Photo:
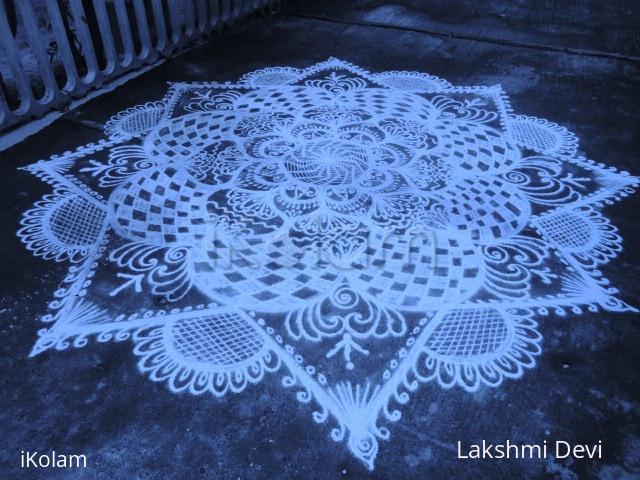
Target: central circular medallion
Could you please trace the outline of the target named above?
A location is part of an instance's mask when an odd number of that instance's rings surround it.
[[[285,166],[292,176],[306,183],[317,185],[345,185],[350,184],[368,169],[368,156],[366,150],[361,146],[348,142],[325,139],[305,143],[293,152],[285,161]]]

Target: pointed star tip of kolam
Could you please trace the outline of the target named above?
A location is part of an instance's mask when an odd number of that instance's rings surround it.
[[[28,357],[31,358],[38,356],[40,354],[46,350],[42,348],[36,344],[32,349],[30,352]]]
[[[620,301],[620,312],[639,313],[640,311],[638,308],[625,302]]]

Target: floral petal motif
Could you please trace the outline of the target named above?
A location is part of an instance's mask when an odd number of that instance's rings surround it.
[[[285,85],[294,81],[299,78],[300,70],[289,67],[272,67],[252,72],[243,76],[239,82],[244,83],[251,87],[271,87],[281,85]]]
[[[537,324],[527,316],[519,316],[514,312],[510,313],[491,308],[477,308],[465,310],[455,309],[448,313],[434,329],[424,346],[420,359],[414,368],[414,374],[423,382],[435,379],[443,387],[448,388],[459,385],[469,391],[477,390],[481,384],[497,387],[505,378],[519,378],[524,368],[533,368],[535,364],[534,357],[541,353],[540,343],[542,338],[536,329]]]
[[[18,231],[18,235],[30,250],[37,256],[41,256],[45,259],[80,261],[85,258],[91,248],[96,246],[99,242],[103,233],[107,216],[104,208],[87,199],[77,195],[65,194],[61,195],[48,195],[44,200],[37,202],[35,208],[26,212],[21,222],[22,228]]]
[[[375,80],[381,84],[396,89],[408,91],[419,91],[440,90],[452,87],[450,83],[443,79],[430,75],[418,72],[396,71],[378,73],[374,75]]]
[[[164,102],[152,102],[130,108],[110,119],[105,125],[104,129],[106,134],[113,138],[134,136],[138,136],[147,133],[158,125],[164,116],[166,109]]]
[[[223,394],[241,392],[277,371],[300,403],[317,405],[311,416],[316,423],[334,422],[329,434],[372,470],[382,442],[391,439],[387,424],[401,418],[400,409],[423,382],[471,391],[521,377],[542,351],[536,318],[546,315],[579,315],[585,310],[633,311],[604,277],[602,267],[621,251],[621,236],[602,213],[602,207],[633,193],[639,179],[576,155],[578,139],[566,129],[546,120],[514,115],[500,86],[456,87],[433,75],[402,71],[371,73],[334,58],[307,68],[273,67],[246,74],[236,83],[174,84],[163,101],[135,107],[113,117],[106,125],[108,139],[27,167],[54,189],[25,213],[18,236],[35,255],[58,262],[69,260],[67,272],[53,298],[31,355],[53,349],[86,346],[93,337],[99,342],[133,340],[140,370],[175,392]]]
[[[564,155],[571,156],[576,154],[578,144],[578,140],[574,134],[565,128],[547,120],[529,116],[517,115],[510,117],[508,122],[507,127],[518,144],[540,153],[548,155]]]
[[[209,392],[219,397],[228,392],[238,393],[244,390],[248,384],[260,382],[266,372],[276,371],[280,366],[280,361],[276,353],[269,350],[258,332],[241,314],[233,312],[225,312],[206,316],[185,317],[167,322],[164,326],[138,330],[133,337],[135,344],[134,353],[142,357],[139,363],[140,370],[148,374],[153,381],[166,382],[173,392],[187,391],[195,395]]]
[[[594,268],[616,257],[622,249],[621,244],[622,240],[614,226],[598,212],[589,207],[580,207],[572,210],[564,210],[544,216],[536,220],[536,224],[544,233],[559,249],[571,254],[586,266]]]

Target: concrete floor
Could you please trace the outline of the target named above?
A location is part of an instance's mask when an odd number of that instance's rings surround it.
[[[126,107],[162,98],[168,81],[226,81],[258,68],[279,65],[305,67],[334,56],[372,71],[401,70],[428,72],[460,85],[503,85],[516,112],[549,119],[577,133],[583,154],[637,175],[640,122],[640,10],[637,2],[559,1],[519,2],[390,2],[366,1],[293,2],[280,12],[177,58],[68,114],[38,134],[0,154],[1,237],[0,322],[3,333],[0,417],[3,439],[0,454],[0,478],[213,478],[217,479],[332,478],[640,478],[640,361],[638,316],[633,314],[589,313],[576,318],[549,317],[540,322],[544,349],[536,368],[520,380],[470,394],[458,389],[445,391],[434,385],[425,386],[403,410],[403,419],[392,427],[393,443],[382,447],[372,474],[311,420],[308,407],[299,403],[273,379],[247,389],[241,403],[231,395],[220,399],[174,394],[138,373],[129,343],[96,344],[81,350],[52,351],[31,359],[27,358],[50,296],[64,274],[63,268],[30,256],[15,236],[20,215],[49,190],[47,185],[16,168],[104,137],[100,130],[108,118]],[[481,461],[471,464],[454,458],[455,441],[484,439],[532,442],[548,438],[586,443],[607,442],[602,461]],[[604,210],[625,239],[623,254],[605,270],[625,301],[640,307],[640,225],[636,222],[640,199],[637,195]],[[89,454],[91,467],[81,471],[27,472],[19,468],[20,450],[57,450]]]

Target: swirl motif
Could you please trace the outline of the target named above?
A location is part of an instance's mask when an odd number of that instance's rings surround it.
[[[351,184],[363,174],[368,168],[368,161],[367,152],[360,146],[344,142],[337,142],[333,140],[320,140],[305,144],[294,152],[285,162],[285,166],[292,176],[305,182],[317,185],[344,185]]]

